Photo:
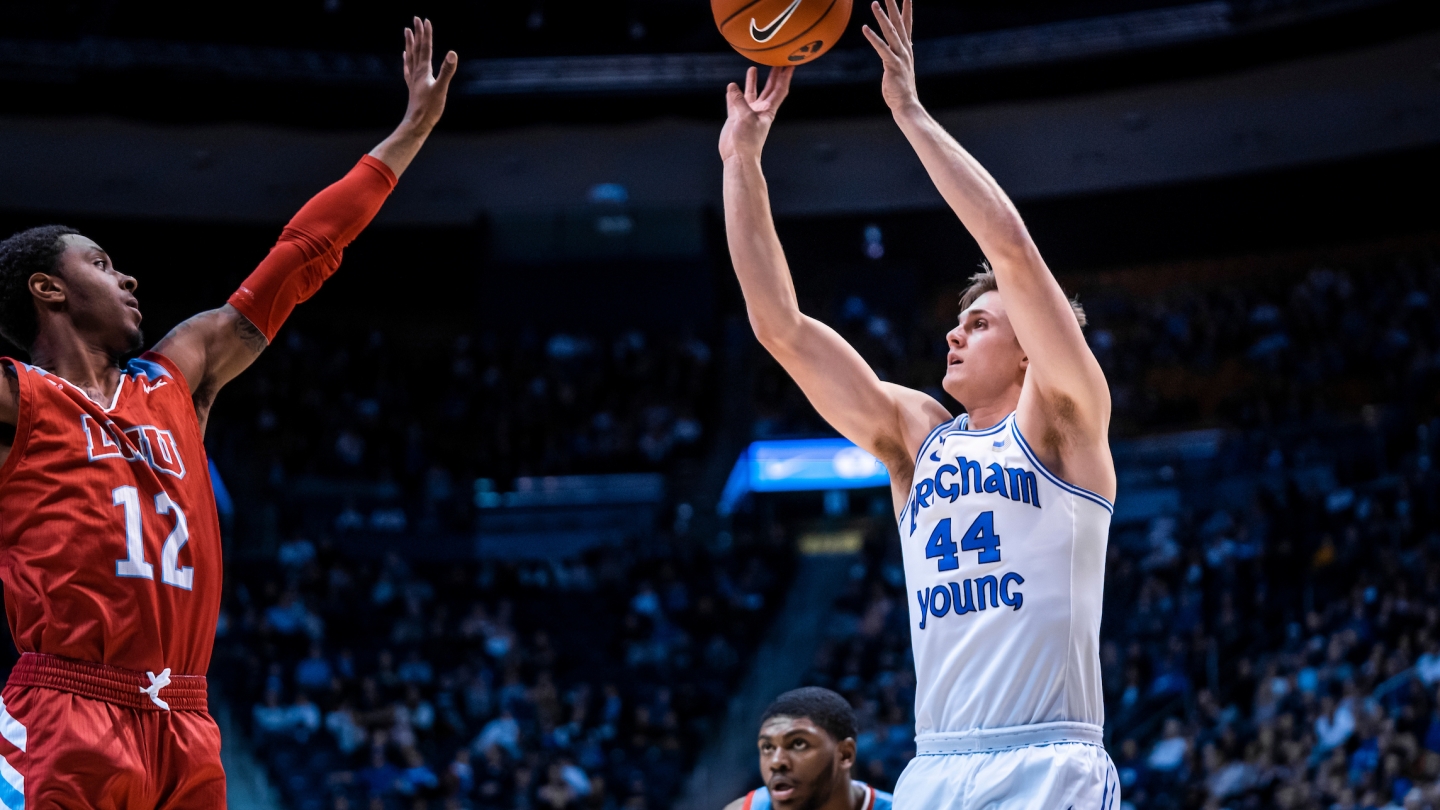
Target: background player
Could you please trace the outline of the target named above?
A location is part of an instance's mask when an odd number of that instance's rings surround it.
[[[755,334],[832,426],[887,465],[900,526],[917,674],[917,755],[896,785],[897,808],[1107,806],[1116,802],[1113,767],[1100,744],[1103,709],[1098,652],[1104,553],[1116,480],[1107,438],[1111,401],[1103,372],[1083,339],[1081,317],[1047,268],[1016,209],[994,179],[926,111],[916,95],[909,4],[903,10],[890,0],[887,11],[872,3],[881,34],[863,29],[884,62],[883,97],[932,179],[995,269],[976,276],[963,298],[959,325],[947,335],[949,354],[943,386],[968,412],[956,420],[928,394],[883,382],[835,331],[801,313],[770,212],[759,156],[778,107],[787,95],[791,70],[775,69],[760,93],[752,67],[743,90],[732,83],[727,91],[728,119],[720,137],[728,243]]]
[[[892,796],[850,777],[856,758],[857,723],[852,707],[841,695],[821,687],[805,687],[784,693],[773,701],[762,716],[758,741],[760,771],[764,786],[727,805],[728,810],[890,810]]]
[[[135,279],[122,273],[98,244],[66,227],[48,226],[19,233],[0,243],[0,332],[30,353],[33,362],[1,361],[0,423],[15,428],[0,446],[0,566],[11,632],[22,657],[9,677],[0,711],[0,803],[11,810],[29,807],[222,808],[226,801],[218,730],[206,711],[204,674],[209,666],[222,586],[220,535],[203,442],[206,418],[218,390],[256,360],[295,305],[312,295],[340,263],[342,250],[372,219],[441,116],[458,57],[448,52],[437,77],[432,71],[433,27],[417,18],[405,34],[404,72],[410,93],[402,124],[342,180],[310,200],[287,226],[273,251],[224,306],[188,319],[136,360],[124,361],[143,345]]]

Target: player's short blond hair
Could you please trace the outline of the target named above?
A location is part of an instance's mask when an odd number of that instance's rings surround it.
[[[959,305],[962,312],[972,306],[977,299],[985,293],[998,290],[998,283],[993,270],[987,264],[981,263],[981,270],[970,277],[968,285],[961,294]],[[1082,328],[1087,325],[1087,318],[1083,306],[1079,303],[1078,298],[1070,298],[1069,302],[1079,324]]]

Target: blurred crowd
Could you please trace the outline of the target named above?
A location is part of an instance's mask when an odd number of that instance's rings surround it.
[[[855,777],[881,790],[889,791],[915,751],[913,710],[915,678],[910,646],[909,614],[899,547],[891,530],[878,522],[870,530],[864,553],[852,564],[846,586],[836,601],[822,641],[806,678],[806,685],[823,686],[843,694],[855,708],[858,731]]]
[[[661,533],[629,547],[600,550],[568,562],[409,563],[395,555],[372,562],[352,560],[330,543],[296,539],[282,545],[278,561],[233,564],[212,673],[235,705],[249,710],[241,720],[288,806],[302,810],[357,808],[659,808],[669,806],[764,626],[755,617],[782,595],[792,560],[781,534],[740,532],[703,546]]]
[[[311,507],[329,495],[323,520],[307,527],[312,532],[360,528],[388,532],[467,532],[473,527],[477,491],[502,489],[515,477],[671,469],[677,460],[698,457],[704,449],[715,386],[710,347],[696,336],[657,338],[634,330],[605,339],[562,333],[542,336],[527,331],[510,337],[460,335],[438,345],[394,344],[378,331],[311,334],[288,328],[249,371],[227,390],[206,442],[238,498],[255,503]]]

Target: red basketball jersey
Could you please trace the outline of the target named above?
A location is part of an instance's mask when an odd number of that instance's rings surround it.
[[[15,360],[5,360],[17,371],[20,399],[16,433],[10,456],[0,468],[0,572],[8,621],[17,649],[103,663],[142,672],[171,668],[174,674],[204,675],[209,666],[221,598],[222,546],[207,458],[187,383],[170,359],[148,352],[127,364],[112,403],[97,404],[65,379]]]

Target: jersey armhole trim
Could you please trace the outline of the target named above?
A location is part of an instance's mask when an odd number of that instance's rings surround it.
[[[34,397],[31,387],[34,383],[27,375],[25,364],[8,357],[0,357],[0,376],[6,373],[3,367],[8,366],[15,375],[18,390],[17,417],[15,427],[15,438],[4,464],[0,466],[0,487],[10,478],[23,459],[33,419]]]
[[[1018,419],[1011,419],[1012,432],[1025,455],[1047,479],[1065,491],[1090,501],[1100,506],[1113,515],[1114,507],[1109,500],[1098,494],[1064,481],[1049,470],[1038,458],[1022,434],[1018,426]]]
[[[939,433],[943,431],[947,426],[952,426],[955,422],[954,418],[944,421],[932,428],[921,445],[915,456],[914,465],[918,468],[925,450],[929,448],[931,444]]]

